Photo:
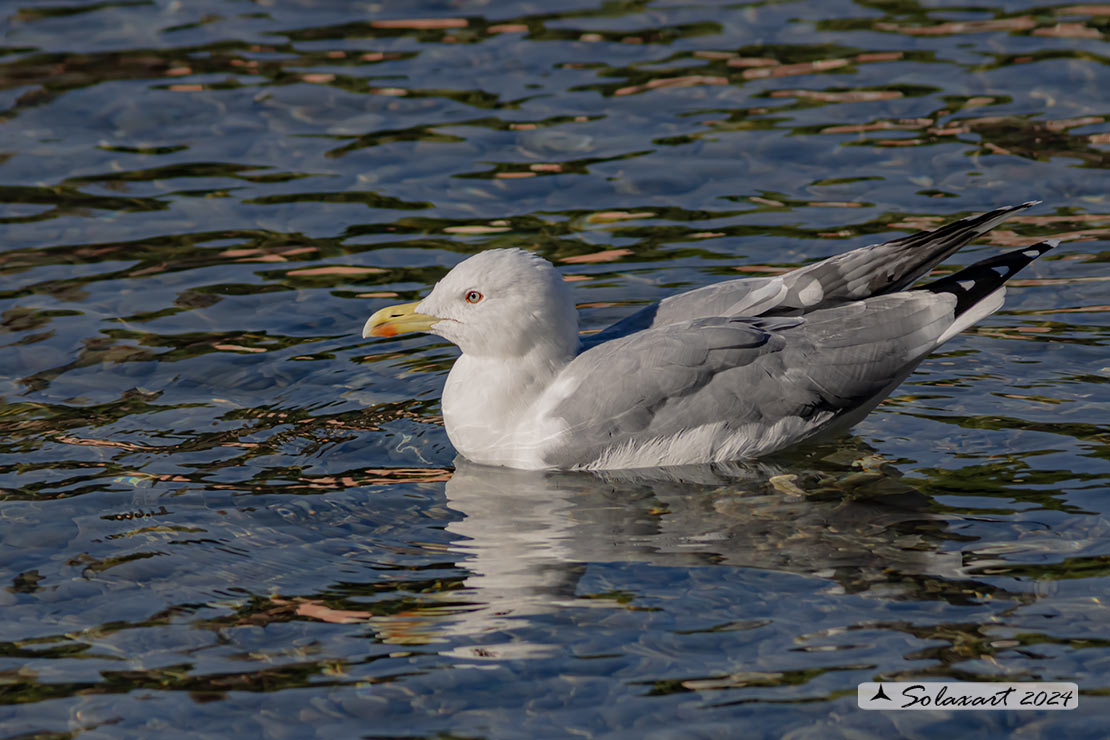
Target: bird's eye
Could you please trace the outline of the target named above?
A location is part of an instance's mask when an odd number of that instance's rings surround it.
[[[483,294],[475,290],[469,290],[465,295],[465,299],[468,303],[475,304],[479,303],[483,298]]]

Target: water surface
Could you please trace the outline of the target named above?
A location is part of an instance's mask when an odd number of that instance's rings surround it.
[[[35,2],[18,0],[0,6],[0,737],[528,738],[851,737],[1102,737],[1110,692],[1110,430],[1110,106],[1110,5],[1014,2],[511,2]],[[591,475],[494,471],[456,461],[439,418],[439,390],[457,350],[432,336],[365,342],[357,334],[374,309],[419,297],[456,262],[484,248],[519,246],[551,259],[574,285],[585,331],[595,330],[666,294],[745,274],[767,274],[991,208],[1036,199],[1045,201],[957,255],[944,270],[1048,237],[1069,240],[1013,281],[1005,309],[946,345],[846,439],[755,465]],[[854,701],[859,681],[908,680],[1074,680],[1083,692],[1074,712],[860,712]]]

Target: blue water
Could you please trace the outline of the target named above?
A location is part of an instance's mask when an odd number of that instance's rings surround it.
[[[1110,6],[1099,4],[856,2],[328,2],[8,1],[0,7],[0,738],[106,738],[870,738],[947,736],[1102,738],[1110,693],[1110,322]],[[378,307],[417,298],[466,254],[518,245],[552,260],[573,283],[585,331],[601,328],[656,298],[730,277],[773,272],[974,213],[1035,198],[1044,202],[960,253],[946,269],[1051,236],[1067,242],[1012,281],[1006,307],[929,359],[849,437],[756,465],[591,475],[494,471],[456,460],[439,418],[439,390],[457,350],[432,336],[362,341],[361,324]],[[917,680],[1072,680],[1082,689],[1078,711],[869,713],[855,706],[860,681]]]

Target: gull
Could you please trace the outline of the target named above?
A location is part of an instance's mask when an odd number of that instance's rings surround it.
[[[390,337],[415,330],[437,334],[462,350],[448,376],[441,400],[447,435],[460,456],[475,463],[525,469],[622,469],[724,462],[757,458],[816,437],[843,431],[860,421],[940,345],[1003,306],[1005,280],[1059,243],[1053,239],[982,260],[955,273],[912,288],[912,284],[955,251],[1038,200],[955,221],[939,229],[849,251],[780,275],[728,280],[664,298],[592,336],[579,337],[577,310],[569,287],[553,264],[522,249],[491,249],[469,257],[449,271],[422,301],[377,310],[364,325],[363,337]]]

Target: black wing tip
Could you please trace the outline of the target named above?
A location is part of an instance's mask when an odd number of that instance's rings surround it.
[[[1008,205],[997,208],[988,213],[1014,212],[1032,207],[1044,203],[1040,200],[1031,200],[1015,205]]]
[[[1041,200],[1033,200],[1015,205],[1005,205],[983,213],[961,219],[960,223],[965,222],[969,224],[977,224],[988,223],[992,224],[986,230],[993,229],[997,223],[1013,214],[1041,204]]]
[[[1043,203],[1041,200],[1031,200],[1018,204],[1008,204],[961,219],[961,221],[974,221],[991,219],[1006,214],[1013,213],[1030,208]]]
[[[956,251],[964,245],[990,231],[1015,213],[1040,204],[1040,200],[1033,200],[1015,205],[1005,205],[992,210],[964,217],[939,226],[931,230],[918,232],[886,243],[912,249],[927,248],[936,256],[937,261]],[[933,262],[928,267],[937,264]]]
[[[953,274],[922,286],[920,290],[927,290],[934,293],[949,293],[955,296],[957,300],[955,315],[959,315],[999,288],[1019,271],[1061,243],[1061,239],[1054,238],[985,259],[971,265]]]

